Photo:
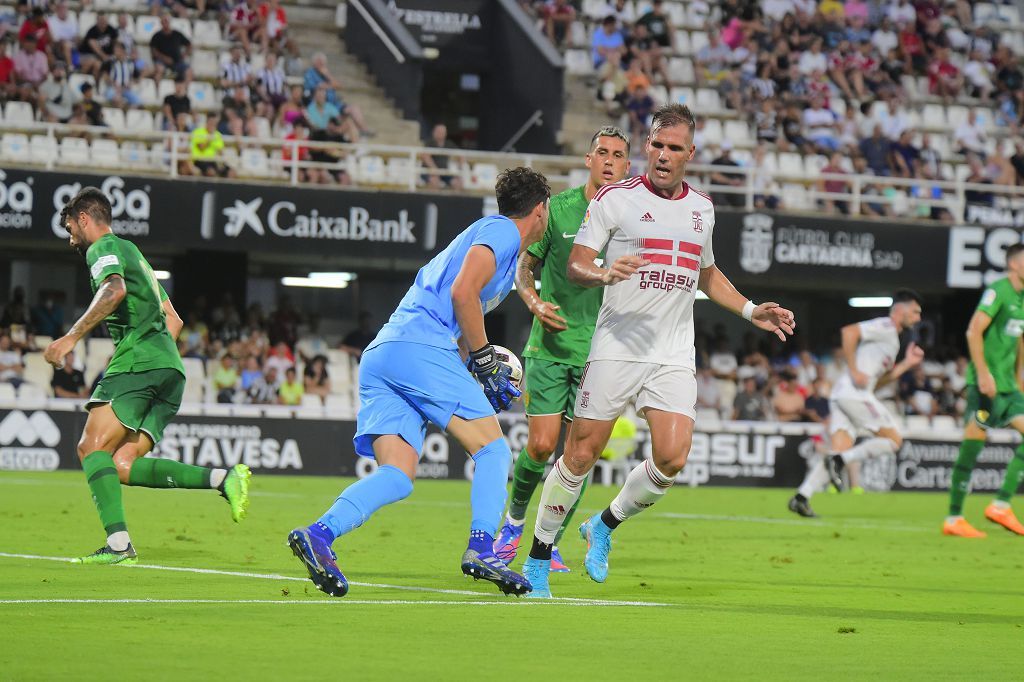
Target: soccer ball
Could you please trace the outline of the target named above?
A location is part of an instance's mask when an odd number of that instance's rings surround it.
[[[523,375],[523,368],[521,362],[516,355],[506,348],[497,345],[492,346],[498,361],[509,366],[511,370],[510,381],[516,388],[520,388]]]

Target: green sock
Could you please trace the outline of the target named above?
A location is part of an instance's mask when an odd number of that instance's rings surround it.
[[[968,491],[971,475],[977,459],[984,447],[986,441],[969,439],[961,442],[958,458],[953,469],[950,493],[949,516],[961,516],[964,501]]]
[[[94,502],[107,535],[127,530],[120,483],[111,453],[103,451],[96,451],[83,458],[82,464]]]
[[[510,499],[510,504],[508,513],[511,518],[518,521],[524,520],[530,500],[537,486],[542,479],[547,462],[536,462],[528,454],[526,448],[523,448],[517,458],[514,469],[514,475]]]
[[[583,480],[579,496],[567,514],[562,524],[557,533],[553,544],[558,545],[567,528],[569,528],[571,522],[574,514],[583,498],[589,484],[590,477],[589,476]]]
[[[203,489],[210,488],[211,469],[187,464],[172,460],[156,458],[138,458],[133,462],[129,477],[129,485],[152,488],[170,488]]]
[[[1024,444],[1015,451],[1015,455],[1008,464],[1008,466],[1003,485],[996,496],[998,500],[1008,503],[1019,487],[1024,476]]]

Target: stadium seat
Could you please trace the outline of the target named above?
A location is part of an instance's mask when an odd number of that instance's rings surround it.
[[[125,128],[125,113],[122,109],[114,107],[103,107],[103,118],[112,131],[123,131]]]
[[[412,185],[416,182],[416,164],[411,158],[403,157],[392,157],[388,159],[386,166],[386,178],[387,184],[404,187],[408,187]]]
[[[167,78],[157,81],[157,97],[161,104],[167,96],[174,94],[174,80]]]
[[[924,126],[929,129],[940,130],[945,130],[947,126],[945,111],[945,107],[938,104],[927,104],[923,106],[922,115],[922,122]]]
[[[753,146],[754,140],[749,127],[745,121],[733,120],[725,121],[723,132],[725,139],[729,139],[735,146]]]
[[[695,56],[699,51],[699,50],[709,43],[707,35],[704,31],[693,31],[690,36],[690,41],[692,52]]]
[[[581,7],[581,12],[587,17],[596,21],[603,19],[608,7],[608,3],[603,0],[583,0]]]
[[[675,52],[680,55],[689,56],[693,54],[689,31],[678,29],[675,32]]]
[[[968,108],[961,105],[951,105],[946,108],[946,113],[947,123],[950,130],[955,130],[959,125],[967,120],[968,116]]]
[[[335,13],[335,25],[337,28],[344,29],[347,23],[347,3],[338,3]]]
[[[39,406],[45,402],[47,398],[47,391],[41,386],[27,382],[20,385],[17,391],[18,406],[22,408],[31,408]]]
[[[50,386],[54,370],[45,360],[42,353],[28,353],[23,356],[23,360],[25,367],[23,375],[24,380],[39,386]],[[41,343],[39,347],[44,347]]]
[[[799,210],[805,210],[811,208],[810,201],[806,187],[800,184],[794,183],[784,183],[781,189],[781,200],[784,207],[788,209]]]
[[[120,152],[117,141],[110,139],[97,139],[92,142],[91,147],[91,160],[96,166],[106,168],[117,168],[120,164]]]
[[[127,141],[120,144],[120,154],[123,164],[127,167],[137,169],[148,168],[151,164],[151,157],[150,152],[145,143],[134,141]]]
[[[570,45],[578,47],[585,47],[590,43],[587,30],[582,21],[575,21],[571,24],[569,37],[570,41]]]
[[[721,120],[715,118],[706,119],[704,130],[705,141],[709,144],[718,146],[723,138],[723,128]]]
[[[589,75],[593,73],[593,64],[589,51],[580,49],[571,49],[566,51],[564,56],[566,72],[572,75]]]
[[[205,50],[198,50],[194,52],[191,64],[195,78],[215,78],[219,76],[221,72],[221,66],[218,60],[216,53]]]
[[[386,177],[384,160],[380,156],[372,155],[366,155],[358,158],[357,173],[356,181],[368,184],[382,184]]]
[[[829,98],[829,104],[828,108],[841,118],[845,115],[847,107],[846,101],[838,97]]]
[[[32,107],[28,102],[14,101],[7,103],[4,107],[4,123],[10,127],[29,127],[33,125],[35,121],[35,116]]]
[[[28,161],[32,159],[29,143],[27,135],[18,133],[4,133],[0,141],[0,157],[7,161]]]
[[[188,93],[195,109],[202,111],[208,111],[218,108],[220,104],[217,100],[216,94],[213,87],[210,83],[202,81],[194,81],[189,84]]]
[[[260,148],[246,148],[241,151],[239,173],[245,175],[259,177],[264,177],[270,175],[271,171],[269,158],[266,151]]]
[[[668,67],[668,72],[669,78],[672,83],[691,83],[695,82],[695,77],[693,63],[690,59],[686,58],[673,57],[669,60]]]
[[[78,25],[80,37],[84,38],[85,35],[96,23],[97,12],[86,10],[81,10],[78,16]],[[116,27],[116,21],[112,24]]]
[[[153,115],[150,111],[143,109],[132,109],[127,112],[125,122],[125,130],[129,132],[152,132],[155,128]]]
[[[223,46],[224,42],[221,33],[219,24],[215,21],[199,20],[194,24],[193,41],[197,46],[202,47],[218,48]]]
[[[958,426],[957,422],[954,417],[947,415],[938,415],[933,417],[931,426],[933,431],[958,431]]]
[[[588,169],[575,168],[570,170],[568,176],[568,183],[570,187],[577,187],[584,184],[588,181],[590,174]]]
[[[702,112],[714,113],[722,111],[721,103],[719,93],[715,90],[708,88],[701,88],[696,91],[696,106]]]
[[[331,393],[341,393],[347,390],[353,382],[352,381],[351,363],[346,354],[345,359],[339,362],[329,362],[327,366],[327,371],[331,381]]]
[[[9,406],[13,406],[16,402],[16,392],[12,384],[6,383],[0,383],[0,405]]]
[[[69,85],[74,93],[81,93],[81,88],[84,83],[88,83],[95,86],[95,80],[93,76],[88,74],[74,73],[69,75]]]
[[[144,78],[139,81],[138,93],[142,105],[148,107],[157,107],[162,105],[162,99],[158,97],[158,94],[156,82],[151,78]]]
[[[762,161],[762,169],[770,174],[774,174],[778,172],[778,158],[776,152],[770,151],[766,151]]]
[[[182,360],[186,378],[193,377],[191,378],[205,379],[205,368],[201,359],[190,357],[184,357]]]
[[[930,418],[928,416],[920,415],[908,415],[906,418],[906,427],[908,430],[921,431],[929,431],[931,428]]]
[[[170,22],[173,29],[177,30],[190,40],[192,39],[192,24],[189,19],[181,17],[173,17]]]
[[[498,169],[496,165],[488,163],[474,163],[472,169],[472,187],[480,189],[492,189],[497,179]]]
[[[686,9],[682,3],[678,2],[666,2],[664,7],[673,25],[679,26],[687,23]]]
[[[649,89],[649,94],[656,106],[660,106],[668,102],[668,97],[669,97],[667,88],[663,85],[652,85]]]
[[[94,0],[93,6],[96,11],[105,13],[110,12],[116,10],[115,0]]]
[[[353,414],[352,401],[350,396],[346,394],[332,394],[327,397],[325,405],[325,412],[330,417],[346,417]]]
[[[89,143],[85,138],[73,137],[65,137],[60,142],[59,146],[61,162],[68,165],[77,166],[85,166],[89,165]]]
[[[984,24],[998,19],[998,11],[995,5],[990,3],[976,3],[973,7],[973,17],[976,24]]]
[[[677,87],[670,88],[669,94],[669,98],[672,103],[691,105],[695,103],[694,101],[695,97],[693,89],[689,87]]]

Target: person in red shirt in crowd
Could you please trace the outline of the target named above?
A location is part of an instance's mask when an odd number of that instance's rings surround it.
[[[933,60],[929,63],[927,71],[929,80],[929,92],[942,98],[946,104],[951,104],[960,94],[963,88],[964,79],[958,68],[949,61],[949,48],[940,48],[934,56]]]
[[[909,73],[920,73],[924,71],[927,65],[922,38],[916,31],[913,25],[907,22],[900,25],[900,30],[898,38],[901,52]]]
[[[328,174],[326,170],[316,168],[298,167],[298,182],[325,184],[331,181],[329,177],[323,177]],[[284,137],[286,141],[294,140],[303,141],[309,139],[309,128],[305,118],[299,117],[292,124],[292,131]],[[291,172],[292,151],[293,146],[285,143],[282,147],[282,158],[285,163],[284,170],[289,173]],[[309,147],[300,144],[296,148],[298,162],[308,162],[312,161]]]
[[[262,41],[262,31],[259,13],[256,8],[256,0],[242,0],[232,9],[228,28],[229,38],[240,42],[246,54],[251,55],[251,42]]]
[[[576,16],[576,9],[566,0],[554,0],[543,8],[542,14],[545,24],[545,30],[548,38],[556,45],[561,47]]]
[[[19,42],[23,42],[30,34],[34,36],[36,40],[36,50],[47,53],[52,39],[44,9],[36,7],[22,25],[19,31],[18,38]]]
[[[17,91],[17,87],[14,76],[14,62],[7,54],[7,43],[4,41],[0,41],[0,95],[5,99],[12,97]]]
[[[272,47],[283,50],[294,56],[298,55],[297,47],[287,34],[288,22],[285,10],[280,4],[280,0],[266,0],[258,6],[258,14],[261,27],[261,36],[262,48],[265,53]]]
[[[835,178],[825,179],[818,177],[818,190],[830,194],[843,194],[849,192],[848,181]],[[842,152],[833,152],[828,163],[819,170],[822,175],[832,175],[847,174],[842,166],[843,156]],[[846,215],[849,211],[847,201],[839,201],[833,198],[822,199],[824,211],[828,213],[839,212]]]

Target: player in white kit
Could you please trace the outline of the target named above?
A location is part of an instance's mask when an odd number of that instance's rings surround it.
[[[873,393],[876,389],[899,379],[901,375],[923,361],[924,353],[915,343],[909,343],[902,362],[896,363],[900,347],[900,335],[920,322],[922,309],[919,295],[907,288],[894,292],[890,315],[844,326],[841,331],[842,346],[847,368],[836,382],[830,398],[830,419],[831,453],[813,464],[798,491],[789,501],[789,509],[803,517],[816,517],[809,504],[809,498],[830,480],[839,489],[843,488],[841,474],[846,464],[870,457],[897,453],[902,443],[902,437],[892,415]],[[869,433],[873,436],[854,446],[859,431]]]
[[[569,257],[568,278],[583,287],[607,286],[588,358],[577,393],[574,422],[564,452],[545,481],[530,557],[524,567],[534,588],[529,597],[551,597],[548,579],[552,544],[564,517],[579,496],[581,485],[608,442],[612,427],[630,399],[650,425],[653,458],[635,467],[610,507],[585,522],[579,529],[588,546],[585,565],[590,577],[599,583],[607,579],[611,532],[624,520],[653,505],[666,492],[684,466],[691,445],[696,397],[693,304],[698,287],[713,301],[785,340],[795,326],[793,314],[774,303],[755,304],[740,294],[716,266],[712,244],[715,216],[712,199],[683,181],[687,164],[694,156],[694,117],[687,107],[673,103],[656,110],[646,144],[647,174],[602,188],[591,201]],[[595,265],[595,258],[604,250],[607,268]]]

